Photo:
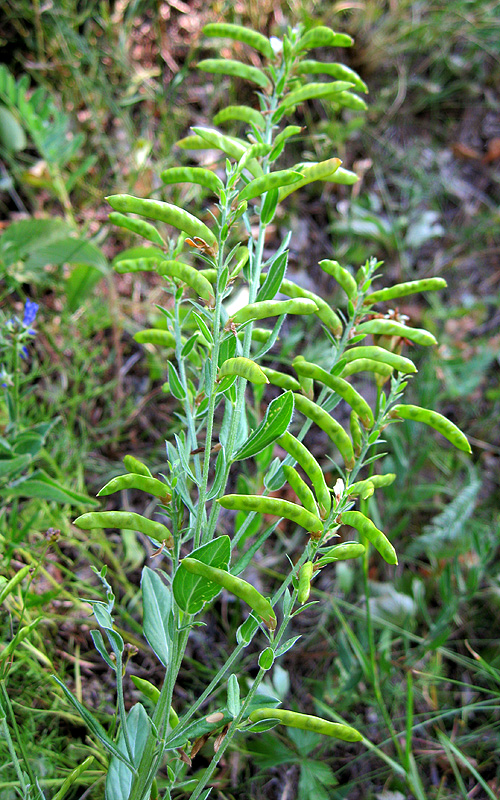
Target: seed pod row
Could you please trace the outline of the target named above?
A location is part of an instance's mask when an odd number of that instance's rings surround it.
[[[295,522],[311,533],[317,533],[323,530],[323,523],[320,518],[303,507],[289,501],[257,495],[248,495],[230,494],[218,499],[217,502],[223,507],[230,510],[237,510],[267,514],[285,518]]]
[[[118,491],[126,489],[137,489],[148,493],[160,499],[165,503],[170,502],[171,496],[166,485],[159,480],[152,477],[130,473],[132,474],[121,475],[112,479],[98,492],[97,497],[106,496]]]
[[[219,378],[230,376],[238,376],[244,378],[252,383],[261,385],[269,383],[265,373],[258,364],[250,359],[243,357],[234,357],[226,360],[219,369]]]
[[[303,480],[295,468],[294,468],[289,465],[284,464],[283,469],[286,479],[290,486],[297,496],[300,502],[308,511],[317,516],[318,514],[318,510],[314,496],[311,490]]]
[[[392,287],[382,289],[369,294],[363,302],[367,305],[399,298],[409,295],[426,291],[434,291],[446,288],[447,284],[443,278],[436,277],[405,282]]]
[[[458,427],[440,413],[413,405],[395,405],[391,412],[391,416],[394,415],[402,419],[406,419],[424,423],[435,429],[451,442],[452,444],[460,450],[470,453],[472,452],[466,437]]]
[[[331,507],[331,498],[322,469],[316,459],[309,451],[307,447],[295,437],[287,431],[278,440],[278,442],[288,454],[292,456],[304,471],[311,481],[323,516],[327,516]]]
[[[232,318],[235,323],[238,324],[254,320],[287,314],[294,314],[305,315],[317,312],[317,304],[311,300],[299,298],[285,301],[266,301],[250,304],[237,311]]]
[[[321,428],[335,444],[342,456],[347,470],[352,470],[355,463],[353,445],[349,437],[340,424],[327,412],[315,403],[302,395],[294,394],[295,404],[297,409]]]
[[[358,415],[365,428],[373,428],[374,420],[373,412],[365,399],[346,381],[336,376],[332,375],[317,365],[309,362],[303,359],[295,359],[293,363],[294,368],[299,375],[304,375],[322,383],[344,399]]]
[[[356,328],[356,333],[365,333],[374,335],[393,336],[397,336],[424,346],[432,345],[436,345],[437,341],[433,335],[427,330],[418,328],[411,328],[389,319],[377,318],[358,324]]]
[[[353,742],[362,740],[362,736],[355,728],[343,724],[330,722],[318,717],[313,716],[287,710],[272,708],[261,708],[252,712],[249,716],[250,721],[254,723],[264,720],[271,719],[276,719],[282,724],[291,727],[323,734],[346,741]]]
[[[398,561],[395,549],[382,531],[376,528],[372,521],[361,513],[356,511],[346,511],[342,513],[342,522],[351,526],[358,530],[361,535],[365,536],[378,551],[387,563],[393,565],[397,565]]]
[[[349,363],[358,359],[370,359],[389,366],[402,373],[416,373],[417,369],[411,360],[376,345],[368,346],[363,346],[354,347],[344,352],[342,357]]]
[[[162,524],[156,521],[150,520],[134,512],[110,511],[103,512],[92,512],[86,513],[78,517],[73,523],[78,527],[85,530],[91,530],[95,528],[113,528],[139,531],[152,539],[155,546],[159,546],[164,542],[167,549],[173,548],[173,538],[168,528]]]
[[[320,297],[314,293],[299,286],[288,279],[284,279],[281,284],[280,291],[292,298],[305,298],[314,302],[317,308],[315,312],[318,317],[335,336],[340,336],[342,332],[342,324],[340,319],[330,306]]]
[[[213,233],[205,224],[188,212],[172,204],[157,200],[137,198],[130,195],[121,194],[109,196],[106,199],[113,209],[122,213],[134,213],[144,217],[160,221],[177,228],[191,236],[198,236],[214,246],[218,243]]]

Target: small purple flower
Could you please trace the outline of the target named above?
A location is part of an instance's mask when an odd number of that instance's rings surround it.
[[[23,322],[24,327],[29,327],[35,320],[39,307],[37,303],[28,299],[27,299],[25,303]],[[29,330],[30,334],[34,335],[36,331]]]

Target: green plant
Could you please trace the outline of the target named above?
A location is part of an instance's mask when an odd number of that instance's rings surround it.
[[[167,442],[168,474],[154,479],[147,466],[130,457],[125,464],[130,473],[102,491],[105,495],[127,484],[153,493],[163,522],[120,511],[90,512],[74,523],[84,529],[115,527],[142,531],[168,563],[167,570],[142,570],[143,633],[166,671],[161,691],[143,681],[135,683],[155,709],[151,714],[138,702],[127,713],[122,679],[127,658],[123,636],[116,631],[113,615],[115,597],[103,570],[100,574],[106,599],[91,601],[99,628],[92,632],[95,646],[116,678],[117,712],[107,731],[56,677],[65,694],[111,758],[106,779],[107,800],[142,800],[187,790],[192,800],[211,793],[207,786],[233,737],[265,731],[280,723],[310,733],[325,733],[354,743],[364,738],[353,726],[277,708],[281,700],[258,693],[267,672],[297,641],[286,632],[292,620],[308,606],[307,595],[317,576],[333,562],[362,557],[368,624],[368,653],[362,660],[403,765],[402,772],[409,790],[423,797],[411,750],[402,749],[381,695],[370,616],[368,575],[370,543],[390,565],[398,564],[394,546],[368,516],[367,497],[394,478],[374,474],[384,429],[407,415],[444,433],[460,450],[471,450],[457,427],[436,412],[400,403],[409,377],[417,368],[401,351],[408,341],[430,346],[436,341],[429,332],[408,326],[395,312],[380,313],[372,305],[414,292],[443,288],[440,278],[372,292],[381,264],[372,258],[354,274],[329,259],[319,264],[346,292],[346,306],[336,312],[320,297],[285,278],[290,235],[269,258],[264,256],[265,235],[279,204],[290,193],[314,180],[352,184],[357,176],[341,167],[339,158],[273,172],[273,166],[298,126],[278,127],[297,105],[314,98],[328,99],[337,109],[359,107],[361,100],[351,91],[360,85],[351,71],[331,82],[307,82],[304,56],[315,47],[349,46],[351,38],[322,27],[289,30],[280,42],[239,26],[214,24],[204,28],[207,36],[228,37],[257,50],[265,59],[262,69],[233,60],[207,59],[199,65],[205,71],[251,81],[259,86],[259,110],[242,106],[225,111],[224,121],[242,120],[250,126],[246,140],[201,126],[179,144],[186,149],[220,149],[226,156],[224,180],[205,169],[176,168],[175,179],[208,189],[217,198],[206,224],[186,210],[165,202],[118,195],[109,198],[115,222],[146,237],[155,246],[116,263],[117,272],[152,271],[164,276],[174,303],[160,309],[169,330],[148,331],[144,340],[173,346],[176,360],[168,362],[168,389],[176,399],[183,427],[174,442]],[[245,602],[251,613],[238,628],[234,650],[198,699],[179,716],[173,708],[175,687],[191,628],[201,624],[196,615],[224,589]],[[261,531],[264,514],[294,522],[306,532],[295,552],[284,551],[283,566],[293,554],[295,561],[270,600],[240,576],[276,529],[277,522]],[[324,327],[322,364],[313,364],[298,356],[292,363],[297,377],[259,366],[286,329],[285,314],[317,315]],[[326,434],[325,442],[341,456],[331,463],[340,476],[330,488],[322,467],[303,441],[313,425]],[[243,697],[246,681],[240,666],[244,650],[256,636],[265,637],[257,674]],[[189,777],[185,768],[210,736],[215,736],[214,756],[203,774]],[[370,404],[348,379],[362,371],[376,383],[376,400]],[[177,243],[164,240],[152,226],[128,214],[168,224],[182,233]],[[233,538],[219,532],[221,508],[236,512]],[[344,524],[357,529],[360,541],[331,546]],[[195,714],[225,686],[228,700],[195,720]],[[227,306],[243,278],[249,301],[229,312]],[[204,265],[200,271],[178,260],[187,243]],[[288,480],[300,502],[266,495],[280,491]],[[268,383],[284,390],[260,413]],[[258,486],[244,463],[253,458],[265,484]],[[304,418],[294,437],[289,430],[295,409]],[[284,460],[273,458],[277,443],[288,453]],[[272,320],[272,328],[254,328],[259,320]],[[299,464],[311,486],[292,468]],[[246,406],[250,385],[255,403]],[[240,492],[225,493],[235,481]],[[360,511],[351,509],[360,495]],[[359,344],[372,335],[373,345]],[[291,299],[275,299],[280,292]]]

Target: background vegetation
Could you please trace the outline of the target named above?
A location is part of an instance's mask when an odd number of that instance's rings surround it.
[[[110,267],[117,253],[135,242],[107,224],[106,193],[128,192],[147,197],[159,188],[159,172],[184,158],[172,145],[193,124],[204,123],[231,99],[227,83],[194,72],[202,25],[213,20],[247,23],[269,34],[297,21],[321,21],[356,37],[347,59],[369,85],[368,112],[348,115],[341,126],[319,103],[303,111],[315,152],[305,154],[297,142],[297,158],[339,156],[363,178],[356,186],[313,191],[276,223],[275,238],[279,242],[281,223],[294,229],[293,271],[324,296],[332,290],[314,265],[325,253],[354,266],[373,254],[385,261],[386,274],[398,280],[443,275],[449,289],[427,300],[401,302],[400,310],[434,330],[441,346],[421,359],[416,401],[442,411],[466,431],[475,453],[470,462],[418,427],[394,425],[382,471],[398,474],[379,508],[370,509],[397,545],[401,564],[394,583],[386,583],[378,565],[373,566],[370,628],[360,598],[358,567],[343,565],[314,592],[320,603],[296,618],[302,642],[273,669],[273,692],[284,698],[291,687],[318,714],[328,708],[363,728],[372,744],[369,748],[327,744],[311,733],[265,734],[229,753],[213,794],[222,798],[334,798],[398,800],[408,797],[406,777],[411,773],[421,798],[495,798],[500,794],[498,697],[500,693],[498,515],[499,318],[500,11],[495,1],[409,2],[268,3],[102,2],[5,2],[0,30],[0,196],[4,232],[0,239],[3,363],[8,373],[8,320],[23,316],[26,298],[40,304],[21,379],[20,423],[24,429],[52,421],[29,446],[14,444],[47,476],[65,484],[67,495],[58,497],[46,487],[19,498],[7,491],[0,473],[2,574],[9,579],[25,564],[35,567],[27,593],[11,593],[0,621],[2,641],[10,641],[13,624],[43,620],[17,648],[15,661],[0,677],[12,701],[18,743],[49,798],[55,795],[66,775],[92,753],[95,760],[67,796],[101,798],[104,758],[49,677],[54,672],[97,712],[105,710],[113,690],[110,673],[92,648],[86,599],[101,591],[93,569],[107,563],[125,639],[139,651],[132,654],[135,673],[155,682],[158,666],[138,638],[138,582],[144,549],[134,534],[114,539],[94,531],[90,537],[70,524],[80,510],[90,509],[97,490],[119,471],[128,451],[161,469],[166,459],[164,442],[178,430],[170,396],[162,393],[163,368],[157,353],[134,343],[133,333],[149,321],[164,293],[152,277],[114,276]],[[232,607],[218,602],[203,633],[192,639],[181,688],[186,698],[204,686],[217,669],[226,638],[241,623]],[[0,738],[0,798],[16,797],[17,780],[4,739]],[[370,629],[378,652],[378,686],[369,683],[366,657]],[[146,513],[138,494],[121,495],[117,507]],[[277,566],[270,545],[260,569],[271,578]],[[314,354],[315,332],[311,322],[303,355]],[[0,404],[0,437],[8,410]]]

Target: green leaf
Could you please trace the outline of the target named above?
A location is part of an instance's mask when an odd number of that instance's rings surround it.
[[[152,649],[164,667],[168,667],[173,631],[172,598],[171,591],[162,579],[159,574],[145,566],[142,573],[141,583],[143,599],[143,628],[144,634]]]
[[[85,298],[89,296],[102,278],[103,274],[101,270],[91,266],[83,265],[79,265],[74,268],[66,282],[65,292],[68,309],[71,313],[80,308]]]
[[[278,257],[272,263],[256,298],[257,302],[273,299],[279,291],[286,272],[288,259],[288,251],[286,251]]]
[[[108,262],[101,250],[94,244],[85,240],[69,236],[37,248],[26,261],[26,268],[36,270],[45,268],[49,264],[58,266],[66,263],[73,264],[82,264],[93,267],[103,273],[107,270]]]
[[[123,751],[118,747],[114,743],[107,734],[103,727],[95,718],[77,699],[57,676],[53,675],[51,676],[62,689],[66,697],[80,715],[91,732],[102,742],[104,746],[112,755],[130,768],[133,768],[133,766]]]
[[[6,458],[0,458],[0,478],[9,478],[22,470],[31,463],[32,458],[30,454],[24,454],[16,457]]]
[[[217,596],[221,592],[221,587],[206,578],[189,573],[181,564],[175,574],[172,587],[175,600],[182,610],[189,614],[194,614],[201,610],[204,604]],[[213,567],[228,570],[230,555],[230,538],[225,535],[219,537],[195,550],[189,556]]]
[[[258,664],[260,669],[269,670],[272,666],[274,662],[275,655],[273,650],[271,647],[267,647],[260,655],[258,660]]]
[[[56,502],[74,505],[84,505],[99,506],[98,501],[90,498],[87,495],[76,492],[62,485],[42,470],[37,470],[27,478],[19,480],[4,489],[10,497],[15,497],[38,498]]]
[[[268,407],[264,418],[262,422],[233,457],[233,461],[242,460],[253,456],[260,452],[273,442],[287,430],[292,418],[294,407],[293,393],[289,391],[274,399]]]
[[[228,682],[227,695],[227,703],[228,711],[234,718],[239,714],[241,707],[240,694],[240,690],[237,677],[234,673],[230,675]]]
[[[151,727],[149,718],[143,706],[138,702],[129,712],[126,719],[127,730],[133,755],[134,766],[138,768]],[[106,800],[129,800],[132,785],[133,773],[123,762],[115,757],[111,759],[106,779],[105,790]],[[122,729],[117,743],[120,748],[125,748],[125,737]]]
[[[27,145],[26,135],[22,127],[14,115],[7,109],[3,106],[0,106],[0,143],[5,149],[11,153],[15,153],[25,149]]]
[[[100,630],[95,629],[90,631],[91,636],[95,647],[103,659],[108,665],[112,670],[116,672],[117,664],[110,657],[107,651],[102,634]]]

